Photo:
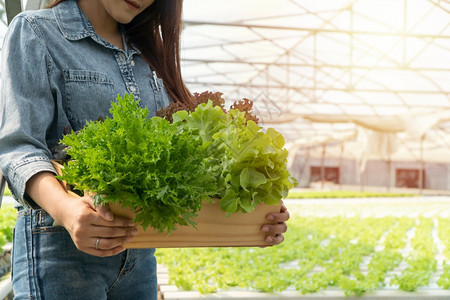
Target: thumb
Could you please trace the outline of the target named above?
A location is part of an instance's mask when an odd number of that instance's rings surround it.
[[[113,221],[114,219],[114,217],[112,213],[111,212],[110,208],[108,204],[104,205],[98,205],[96,206],[96,210],[100,217],[107,221]]]
[[[92,195],[89,196],[91,197],[89,197],[91,201],[89,201],[91,208],[95,210],[101,218],[107,221],[113,221],[114,219],[114,217],[110,209],[109,204],[103,205],[95,205],[94,202]]]

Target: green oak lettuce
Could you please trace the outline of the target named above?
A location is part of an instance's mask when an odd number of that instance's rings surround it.
[[[227,114],[220,106],[216,106],[211,101],[200,105],[192,112],[180,111],[173,114],[173,124],[197,133],[206,147],[218,185],[215,197],[220,198],[220,206],[226,213],[233,213],[238,211],[251,212],[258,203],[277,204],[283,198],[287,197],[289,190],[296,185],[296,181],[291,175],[286,166],[288,151],[283,148],[285,143],[283,136],[273,128],[268,128],[265,132],[254,121],[245,119],[245,113],[233,108]]]

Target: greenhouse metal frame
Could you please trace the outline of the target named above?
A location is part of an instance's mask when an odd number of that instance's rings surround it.
[[[446,0],[416,0],[372,1],[368,0],[316,1],[293,0],[271,1],[230,1],[220,7],[214,1],[200,0],[185,1],[182,53],[182,69],[186,83],[193,92],[208,90],[222,92],[228,101],[245,98],[254,99],[254,109],[264,126],[277,128],[285,136],[290,156],[289,163],[305,187],[310,183],[310,164],[320,164],[322,181],[326,181],[325,168],[330,165],[341,169],[344,161],[349,160],[356,163],[354,183],[363,185],[365,168],[372,159],[390,166],[385,170],[391,179],[381,185],[394,186],[395,169],[391,166],[394,162],[407,162],[421,177],[428,164],[439,164],[443,169],[439,176],[448,178],[438,189],[450,189],[450,2]],[[43,8],[45,1],[30,0],[21,4],[28,9]],[[419,188],[423,188],[423,180],[418,178]]]

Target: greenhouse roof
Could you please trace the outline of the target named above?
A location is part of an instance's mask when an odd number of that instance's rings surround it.
[[[217,1],[189,0],[184,3],[184,28],[182,49],[184,77],[190,89],[196,92],[207,90],[223,92],[228,101],[245,98],[255,100],[255,110],[265,126],[274,127],[283,133],[290,145],[320,145],[334,141],[354,140],[360,131],[369,129],[391,134],[399,145],[413,151],[439,149],[446,161],[450,155],[450,2],[434,0],[379,0],[325,0],[317,1],[295,0],[249,0],[243,1],[231,0],[218,5]]]
[[[406,152],[415,154],[409,160],[425,155],[418,152],[439,153],[439,155],[427,155],[443,162],[450,158],[450,2],[439,0],[325,0],[317,1],[295,0],[231,0],[224,2],[205,0],[185,0],[184,5],[184,27],[182,39],[182,69],[185,80],[192,92],[221,91],[228,102],[244,98],[254,99],[254,109],[264,126],[274,127],[283,133],[289,146],[296,148],[338,144],[378,136],[377,145],[391,139]],[[22,4],[28,8],[40,8],[44,0],[28,0]],[[399,146],[391,146],[392,155]]]

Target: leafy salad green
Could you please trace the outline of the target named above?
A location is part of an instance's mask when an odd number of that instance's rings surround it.
[[[221,199],[220,206],[226,213],[233,213],[238,211],[251,212],[258,203],[265,203],[269,205],[277,204],[283,198],[287,197],[290,188],[294,186],[295,180],[289,172],[286,166],[288,151],[283,148],[285,142],[283,136],[273,128],[268,128],[266,132],[252,120],[247,120],[244,116],[244,112],[232,108],[227,114],[218,106],[214,106],[210,100],[205,104],[201,104],[191,113],[184,111],[176,112],[173,116],[173,124],[193,131],[199,136],[205,145],[212,162],[211,168],[216,176],[218,184],[216,197]]]
[[[96,194],[95,199],[98,204],[119,203],[136,211],[136,222],[141,224],[145,228],[149,225],[160,231],[175,229],[175,224],[187,225],[192,223],[192,219],[201,208],[202,199],[208,199],[216,187],[214,178],[209,171],[205,151],[200,141],[193,138],[191,132],[183,130],[160,118],[148,118],[149,114],[147,108],[140,108],[132,96],[126,95],[122,98],[118,96],[117,103],[112,103],[111,113],[113,117],[107,118],[102,122],[90,122],[78,133],[64,136],[61,142],[70,147],[66,150],[72,159],[64,166],[62,180],[73,185],[75,189]]]
[[[181,110],[173,114],[173,123],[161,117],[150,118],[148,110],[140,107],[131,95],[124,95],[112,103],[111,116],[100,122],[90,122],[79,132],[66,135],[61,141],[67,148],[67,153],[70,157],[63,170],[63,174],[59,177],[78,190],[92,193],[97,204],[118,203],[135,211],[137,215],[135,221],[145,228],[150,226],[161,232],[174,230],[177,224],[195,226],[194,219],[201,208],[202,201],[213,197],[220,198],[221,207],[227,214],[239,211],[251,212],[258,203],[277,204],[296,183],[286,167],[287,151],[283,149],[284,139],[281,134],[273,129],[269,129],[265,132],[254,122],[245,120],[244,113],[235,108],[227,112],[219,106],[214,106],[211,101],[200,104],[192,111]]]

